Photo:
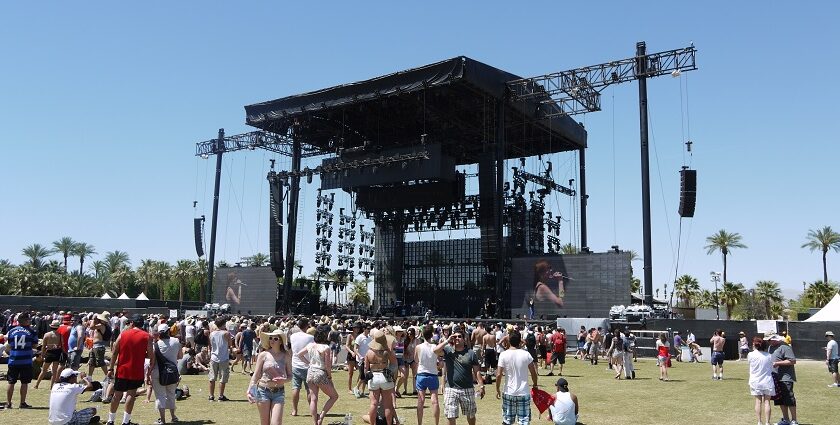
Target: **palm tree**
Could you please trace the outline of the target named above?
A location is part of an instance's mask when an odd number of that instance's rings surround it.
[[[757,281],[755,289],[755,296],[764,302],[766,317],[769,318],[773,317],[771,314],[773,305],[780,304],[784,300],[778,283],[773,281]]]
[[[246,261],[248,266],[255,267],[261,267],[266,265],[270,259],[269,256],[263,253],[257,253],[252,256],[241,258]]]
[[[37,287],[38,271],[36,268],[29,263],[25,263],[14,270],[15,274],[14,279],[19,285],[20,295],[29,295],[30,289],[32,287]]]
[[[64,265],[64,272],[67,273],[67,261],[69,256],[74,254],[74,250],[76,243],[72,238],[65,236],[58,240],[53,242],[52,244],[55,252],[61,253],[63,255]]]
[[[821,229],[817,230],[809,230],[806,243],[802,245],[802,248],[809,248],[811,252],[819,249],[822,253],[822,259],[824,275],[824,282],[828,283],[826,258],[827,254],[830,249],[840,253],[840,233],[834,232],[830,226],[825,226]]]
[[[120,294],[125,293],[127,285],[129,284],[133,277],[133,271],[126,265],[119,265],[117,269],[110,274],[113,283],[115,283],[119,288]]]
[[[172,272],[172,277],[176,280],[179,285],[179,302],[184,302],[184,292],[186,284],[189,282],[193,275],[194,262],[188,260],[178,260]]]
[[[163,261],[155,261],[151,271],[152,279],[158,287],[159,299],[166,301],[166,296],[165,287],[166,283],[170,278],[172,266],[167,262]]]
[[[727,312],[727,316],[730,320],[732,316],[732,311],[735,306],[740,303],[744,296],[746,291],[744,286],[739,283],[737,284],[729,282],[725,282],[718,295],[719,301],[726,306]]]
[[[136,270],[136,275],[138,282],[142,285],[144,294],[149,295],[149,285],[153,283],[153,270],[155,263],[155,261],[151,259],[141,260],[140,266]]]
[[[195,266],[193,272],[194,273],[193,280],[198,282],[199,290],[199,300],[202,302],[206,302],[206,285],[207,281],[206,276],[208,265],[207,260],[203,258],[199,258],[199,259],[195,261]]]
[[[835,284],[822,281],[815,281],[809,285],[805,291],[805,296],[812,302],[814,307],[824,307],[838,292],[838,288]]]
[[[727,257],[733,248],[746,248],[748,247],[741,242],[742,236],[737,233],[729,233],[722,229],[719,232],[706,238],[708,244],[705,248],[707,249],[707,254],[710,255],[716,251],[720,251],[723,258],[723,282],[728,282],[727,277]]]
[[[349,295],[350,301],[355,305],[360,305],[369,306],[371,301],[370,293],[368,292],[367,285],[367,279],[363,280],[358,280],[354,281]]]
[[[578,252],[578,248],[571,243],[567,243],[567,244],[561,246],[560,249],[560,253],[563,254],[577,254]]]
[[[697,279],[689,275],[682,275],[675,281],[674,290],[677,296],[683,303],[685,307],[691,307],[691,302],[700,291],[700,286]]]
[[[74,245],[72,252],[72,255],[79,257],[80,265],[79,274],[80,276],[84,274],[84,263],[86,258],[88,258],[96,253],[94,246],[83,242],[79,242]]]
[[[704,289],[694,294],[695,302],[697,307],[710,309],[713,308],[717,308],[718,304],[717,298],[715,296],[714,292]]]
[[[53,252],[47,248],[37,243],[35,243],[23,249],[22,252],[23,255],[28,258],[26,264],[30,265],[33,269],[39,270],[43,267],[44,261],[48,256],[53,254]]]
[[[128,253],[117,250],[109,252],[106,253],[105,261],[109,273],[114,273],[119,267],[124,265],[127,266],[130,264],[130,259]]]

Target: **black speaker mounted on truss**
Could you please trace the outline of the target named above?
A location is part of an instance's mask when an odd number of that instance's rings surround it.
[[[196,253],[198,257],[204,257],[203,238],[203,224],[205,220],[205,216],[203,215],[199,218],[194,218],[194,231],[195,245]]]
[[[679,210],[680,217],[694,217],[696,202],[697,178],[696,170],[691,170],[684,166],[680,172],[681,180],[681,184]]]
[[[279,179],[270,183],[270,188],[269,229],[269,254],[270,266],[276,277],[282,277],[284,273],[283,244],[283,194],[282,183]]]

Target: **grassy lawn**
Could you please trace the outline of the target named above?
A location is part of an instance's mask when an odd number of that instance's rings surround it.
[[[753,401],[747,389],[747,366],[745,362],[726,362],[724,381],[712,381],[709,364],[675,363],[670,372],[671,382],[659,382],[654,360],[640,359],[637,364],[637,379],[633,381],[616,381],[603,363],[596,367],[572,358],[566,366],[564,376],[569,380],[571,390],[578,395],[581,405],[581,422],[587,424],[637,423],[642,424],[688,424],[695,423],[754,424]],[[258,424],[258,414],[255,407],[247,403],[244,395],[248,380],[243,374],[233,374],[226,395],[233,401],[221,403],[207,401],[207,384],[205,376],[186,376],[183,381],[191,388],[192,397],[178,404],[177,414],[184,424]],[[798,402],[799,421],[803,424],[837,424],[839,388],[827,388],[829,377],[823,362],[801,361],[796,367],[798,379],[795,389]],[[49,391],[43,387],[38,390],[30,390],[28,402],[36,408],[29,410],[12,409],[0,412],[0,425],[46,424]],[[347,372],[338,372],[334,374],[337,381],[340,399],[332,411],[330,422],[341,421],[344,413],[353,413],[355,425],[360,423],[369,401],[355,399],[346,389]],[[495,389],[489,385],[487,396],[478,402],[478,423],[482,425],[501,423],[501,403],[495,399]],[[158,415],[152,404],[141,401],[136,404],[132,420],[144,424],[154,423]],[[398,414],[408,424],[416,424],[415,407],[417,398],[410,396],[398,400]],[[299,425],[313,424],[308,414],[291,418],[291,391],[287,391],[284,424]],[[540,386],[553,391],[553,377],[544,376],[547,372],[541,370]],[[102,403],[85,403],[87,393],[80,396],[79,408],[94,406],[102,409]],[[532,411],[534,423],[549,423],[545,418],[537,420],[535,407]],[[430,424],[431,414],[427,406],[424,422]],[[774,423],[780,416],[778,408],[773,408]],[[300,413],[309,412],[302,401]],[[17,390],[13,402],[19,404]],[[116,419],[122,420],[121,409]],[[5,382],[2,393],[5,398]],[[459,423],[467,423],[462,417]]]

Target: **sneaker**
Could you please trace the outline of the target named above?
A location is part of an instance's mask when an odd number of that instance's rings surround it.
[[[549,372],[546,376],[554,376],[553,372]]]
[[[214,401],[214,396],[210,395],[212,396],[208,396],[208,401]]]
[[[790,420],[790,425],[799,425],[797,421],[796,420],[792,420],[791,422]]]
[[[357,398],[361,398],[359,390],[356,388],[353,389],[353,395]]]
[[[226,401],[230,401],[229,400],[226,396],[222,395],[220,395],[218,399],[218,401],[222,402]]]
[[[21,402],[19,406],[21,409],[25,409],[32,408],[32,406],[24,402]]]
[[[783,418],[778,423],[777,421],[776,425],[791,425],[791,423]]]
[[[164,425],[165,423],[162,419],[158,418],[155,422],[156,425]]]
[[[840,387],[840,385],[835,383],[831,384],[828,385],[829,388],[836,387]]]

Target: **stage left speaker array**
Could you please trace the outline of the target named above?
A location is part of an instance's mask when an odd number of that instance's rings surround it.
[[[281,277],[284,273],[283,244],[283,207],[282,184],[280,181],[270,184],[269,235],[270,266],[276,277]]]
[[[195,247],[197,256],[200,257],[204,256],[203,239],[203,228],[204,216],[198,218],[194,218],[194,229]]]

